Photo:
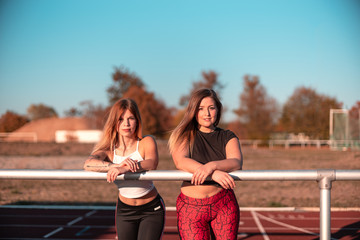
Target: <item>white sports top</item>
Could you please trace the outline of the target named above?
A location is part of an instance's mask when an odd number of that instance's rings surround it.
[[[138,180],[115,180],[115,182],[114,182],[117,186],[121,195],[127,198],[138,198],[144,196],[151,191],[154,187],[154,185],[152,181]],[[138,150],[139,143],[138,139],[137,144],[136,151],[135,151],[127,156],[122,156],[116,155],[115,150],[114,148],[114,152],[113,163],[118,164],[125,160],[125,159],[130,158],[134,160],[142,161],[144,160]]]

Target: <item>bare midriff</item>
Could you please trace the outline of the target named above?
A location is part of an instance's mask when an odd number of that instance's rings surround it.
[[[185,195],[192,198],[196,198],[200,199],[210,197],[215,195],[221,191],[223,189],[222,188],[217,186],[211,185],[192,185],[191,183],[187,182],[183,182],[181,188],[181,192]]]
[[[150,202],[155,199],[158,194],[158,193],[156,189],[157,188],[153,188],[149,193],[142,197],[138,198],[127,198],[123,196],[120,193],[119,196],[120,200],[124,203],[128,205],[135,206],[140,206]]]

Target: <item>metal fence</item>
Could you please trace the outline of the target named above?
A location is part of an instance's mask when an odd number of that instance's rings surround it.
[[[317,181],[320,192],[320,240],[331,240],[331,190],[333,181],[360,181],[360,170],[346,170],[324,169],[317,170],[244,170],[231,172],[230,175],[237,181]],[[106,173],[91,172],[80,170],[40,170],[18,169],[0,169],[0,179],[37,179],[60,180],[106,180]],[[118,180],[143,180],[166,181],[174,181],[191,180],[192,174],[177,170],[155,170],[139,173],[128,173],[117,177]]]

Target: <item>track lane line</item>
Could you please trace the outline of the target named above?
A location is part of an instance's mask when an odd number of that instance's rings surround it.
[[[251,215],[252,215],[255,222],[260,232],[264,239],[265,240],[270,240],[270,239],[266,233],[266,232],[261,223],[258,217],[257,218],[257,213],[255,211],[251,211]]]
[[[60,227],[51,232],[43,236],[43,238],[47,238],[57,233],[58,232],[62,231],[64,228],[62,227]]]
[[[296,230],[302,232],[310,234],[310,235],[319,236],[319,234],[309,231],[303,228],[301,228],[291,225],[275,220],[267,217],[259,213],[258,212],[258,216],[263,219],[271,222],[275,224],[277,224],[284,227]],[[329,239],[333,240],[337,240],[339,239],[333,238],[332,237]]]

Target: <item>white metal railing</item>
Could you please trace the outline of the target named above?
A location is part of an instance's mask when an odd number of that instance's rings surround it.
[[[255,149],[262,144],[267,146],[271,149],[275,146],[284,146],[284,148],[288,149],[293,146],[299,146],[302,148],[313,146],[319,149],[324,146],[326,146],[336,150],[341,149],[346,150],[350,148],[354,150],[360,149],[360,140],[328,140],[306,139],[301,140],[291,139],[283,139],[261,140],[241,139],[240,141],[242,146],[250,146]]]
[[[287,150],[291,145],[299,145],[303,148],[307,146],[316,146],[317,148],[321,148],[322,145],[326,145],[328,146],[330,145],[330,141],[328,140],[308,140],[310,139],[302,140],[292,140],[288,139],[288,140],[268,140],[269,148],[273,148],[274,145],[284,145]]]
[[[346,170],[324,169],[317,170],[244,170],[231,172],[230,175],[237,181],[317,181],[320,189],[320,240],[331,240],[331,190],[333,181],[360,181],[360,170]],[[82,170],[40,170],[18,169],[0,169],[0,179],[23,179],[76,180],[106,180],[106,173],[90,172]],[[166,181],[175,181],[190,180],[193,174],[177,170],[154,170],[140,173],[128,173],[118,176],[117,180],[143,180]]]

